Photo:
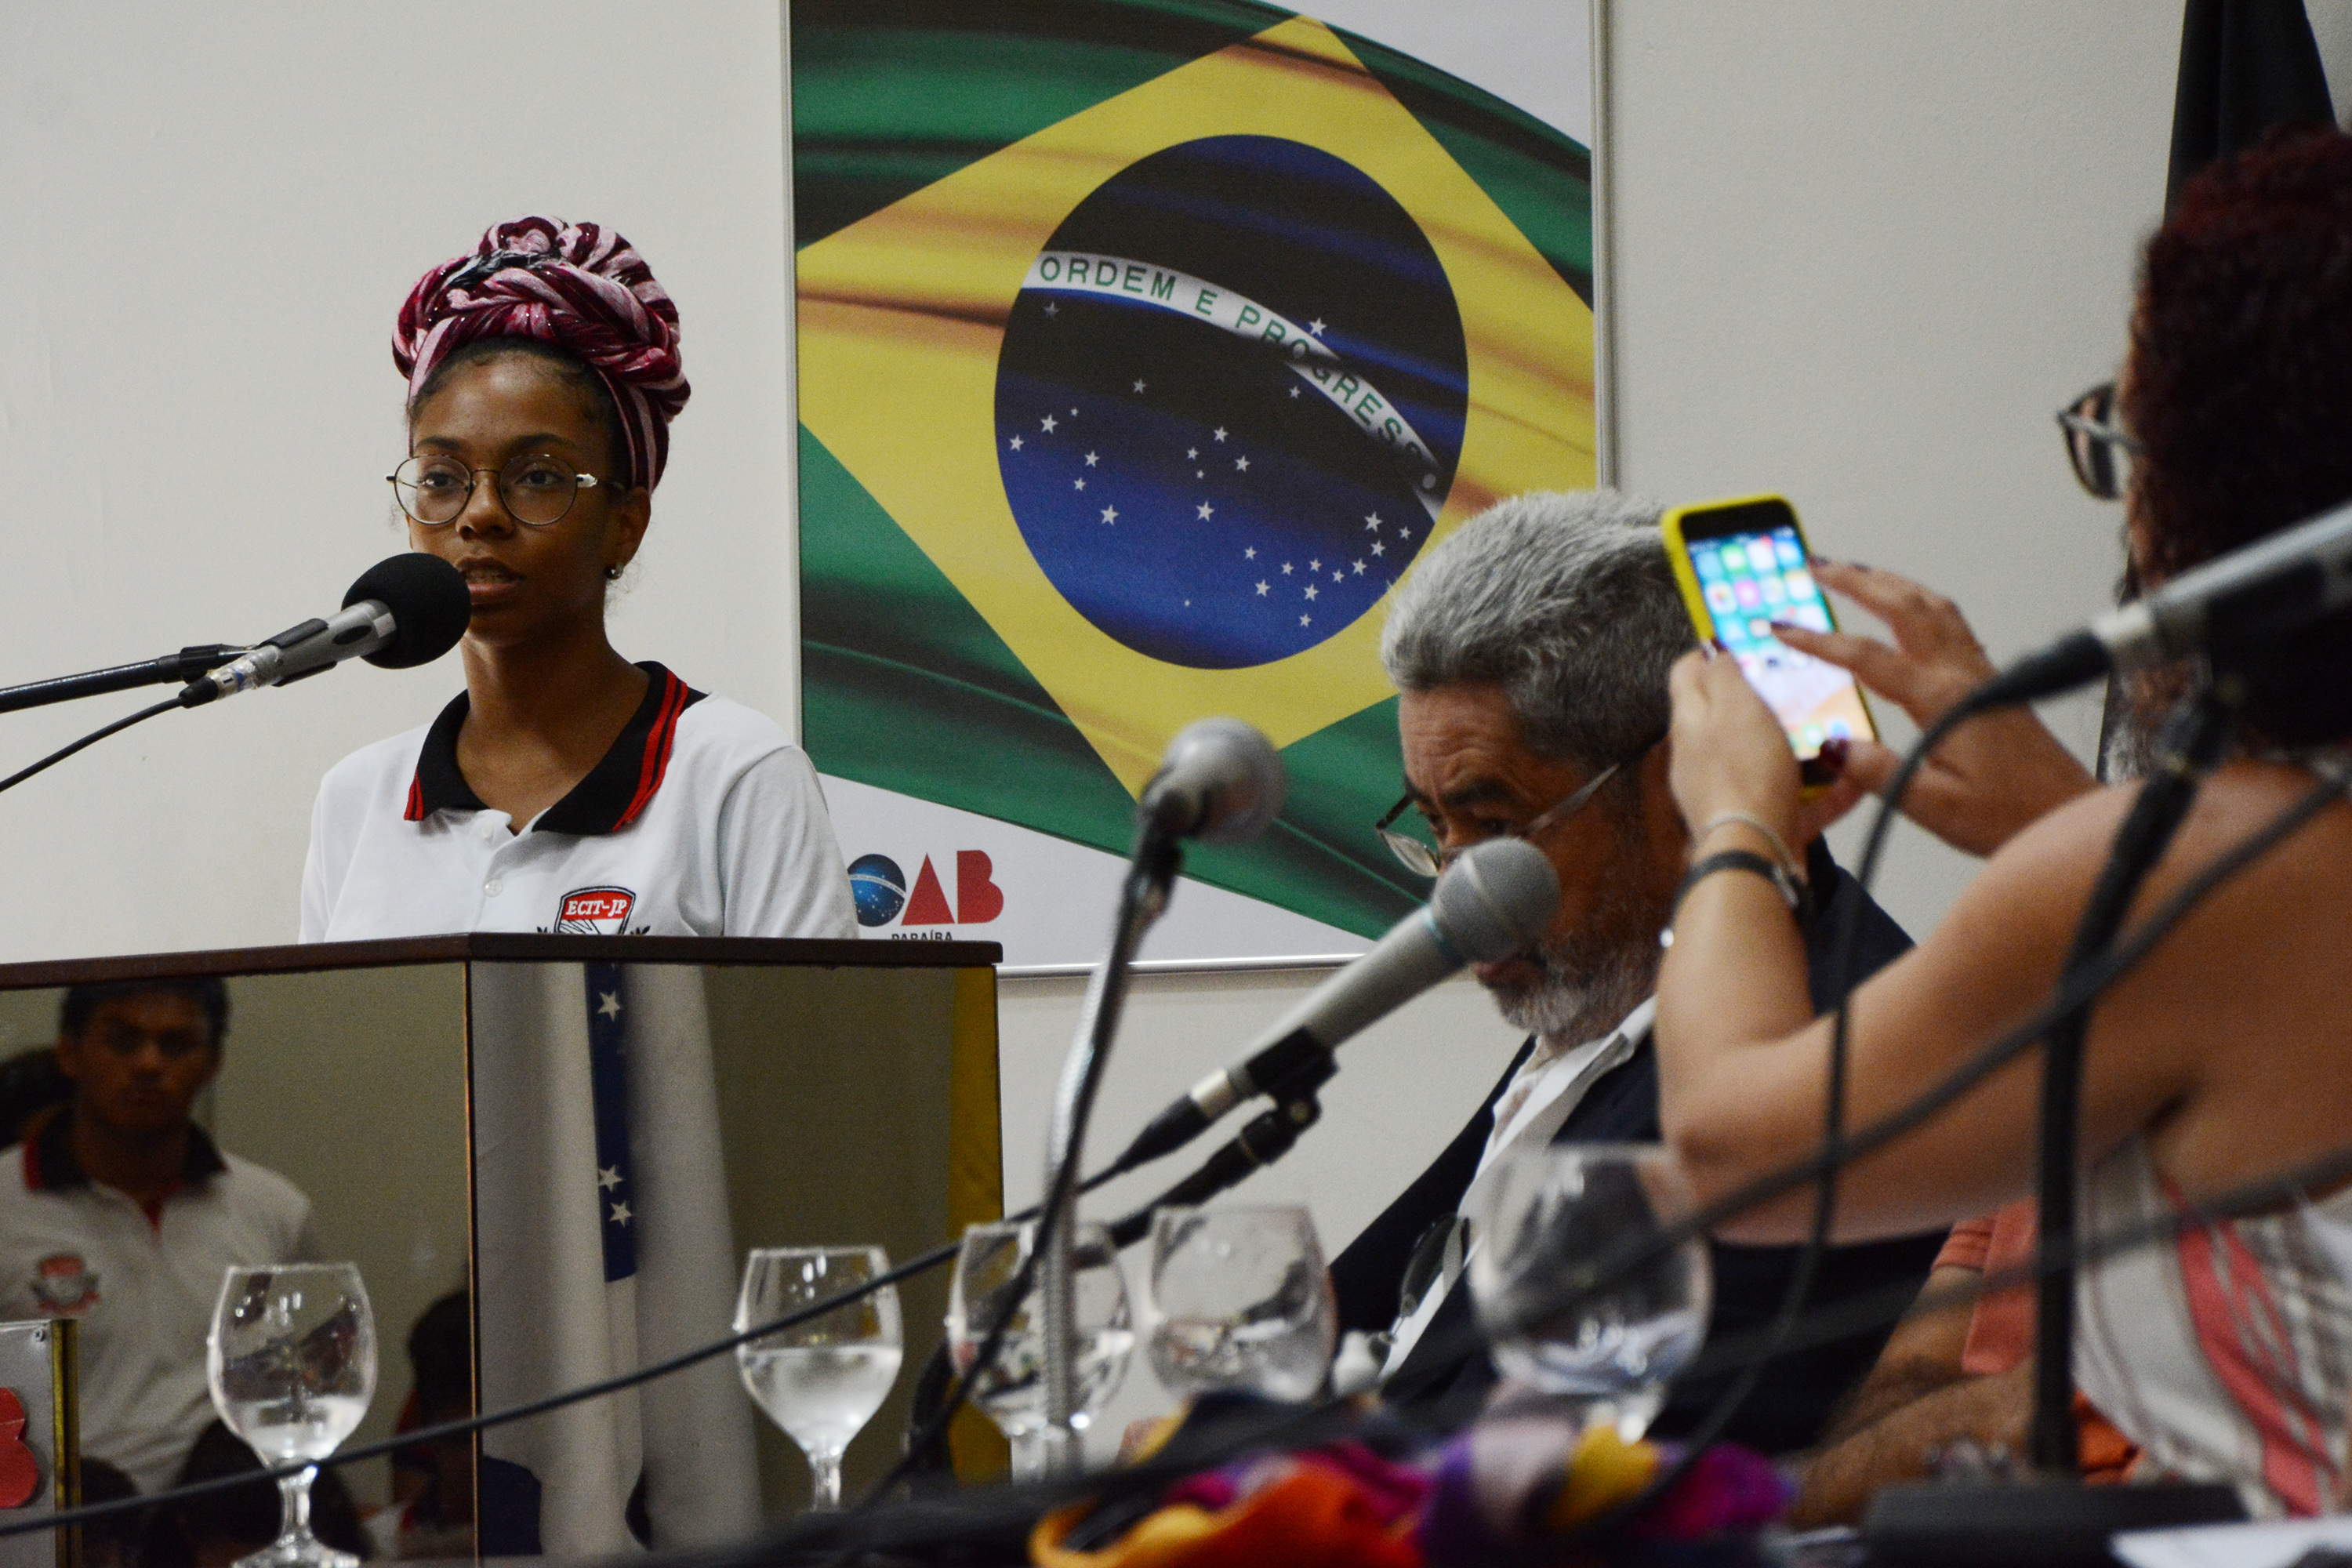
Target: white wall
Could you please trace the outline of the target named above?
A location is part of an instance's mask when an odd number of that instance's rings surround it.
[[[350,6],[256,0],[228,7],[0,1],[0,684],[152,657],[194,642],[253,640],[335,605],[362,568],[405,545],[383,477],[406,449],[388,337],[406,289],[431,264],[468,248],[488,223],[534,211],[607,222],[635,241],[679,302],[693,400],[680,419],[653,531],[614,622],[619,646],[792,721],[795,701],[781,31],[776,5],[748,1],[653,9],[615,0]],[[355,666],[307,684],[162,718],[0,797],[0,960],[291,941],[309,806],[321,771],[360,743],[425,721],[462,683],[455,660],[399,675]],[[129,693],[0,721],[0,773],[148,700]]]

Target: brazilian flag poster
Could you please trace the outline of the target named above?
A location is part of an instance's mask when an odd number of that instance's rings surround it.
[[[1287,805],[1255,844],[1188,849],[1185,879],[1144,956],[1199,962],[1354,953],[1427,896],[1372,828],[1402,791],[1395,699],[1377,658],[1383,616],[1399,584],[1444,534],[1504,496],[1595,482],[1590,128],[1544,117],[1452,69],[1376,40],[1383,0],[1335,0],[1323,16],[1225,0],[795,0],[789,6],[803,741],[825,784],[867,937],[998,939],[1010,964],[1069,964],[1098,955],[1140,792],[1175,733],[1202,716],[1234,715],[1266,733],[1289,770]],[[1536,43],[1559,40],[1560,0],[1526,0],[1527,25],[1467,41],[1527,80]],[[1580,16],[1568,47],[1534,74],[1588,83],[1590,39]]]

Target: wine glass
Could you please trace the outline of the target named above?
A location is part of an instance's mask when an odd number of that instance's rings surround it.
[[[1711,1300],[1710,1269],[1705,1238],[1693,1234],[1667,1246],[1664,1233],[1690,1217],[1696,1205],[1681,1165],[1670,1150],[1648,1144],[1571,1143],[1510,1152],[1471,1218],[1477,1238],[1467,1268],[1473,1300],[1499,1371],[1515,1383],[1570,1403],[1585,1426],[1611,1420],[1627,1441],[1638,1440],[1664,1403],[1664,1385],[1696,1353],[1705,1338]]]
[[[1076,1342],[1073,1427],[1082,1430],[1116,1392],[1136,1339],[1123,1273],[1108,1231],[1100,1224],[1084,1223],[1073,1237]],[[1034,1273],[1027,1291],[1013,1309],[994,1357],[974,1380],[971,1400],[998,1426],[1011,1444],[1015,1480],[1039,1479],[1045,1474],[1046,1426],[1041,1300]],[[960,1247],[946,1323],[950,1355],[958,1374],[970,1377],[991,1327],[1011,1304],[1012,1290],[1035,1244],[1034,1223],[999,1222],[967,1226]]]
[[[282,1532],[269,1547],[241,1560],[238,1568],[356,1568],[357,1559],[318,1542],[310,1526],[310,1500],[317,1462],[332,1453],[361,1422],[373,1397],[376,1371],[375,1334],[370,1303],[355,1264],[339,1263],[228,1268],[207,1335],[207,1377],[213,1402],[225,1423],[271,1467],[299,1459],[314,1463],[280,1481]]]
[[[837,1509],[841,1504],[841,1461],[847,1446],[888,1395],[902,1362],[901,1318],[895,1287],[886,1286],[799,1324],[746,1342],[736,1349],[740,1374],[754,1401],[802,1448],[813,1470],[814,1508]],[[739,1331],[775,1321],[872,1280],[888,1269],[887,1253],[879,1247],[755,1248],[748,1258],[734,1323]]]
[[[1303,1206],[1277,1205],[1202,1209],[1167,1206],[1155,1212],[1148,1297],[1155,1323],[1149,1342],[1151,1363],[1164,1387],[1177,1394],[1246,1390],[1277,1400],[1304,1401],[1319,1391],[1328,1373],[1337,1337],[1337,1310],[1332,1287],[1311,1219]]]

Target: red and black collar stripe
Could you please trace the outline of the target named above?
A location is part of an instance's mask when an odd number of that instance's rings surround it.
[[[580,836],[607,835],[626,827],[643,813],[661,785],[674,749],[677,724],[684,710],[708,695],[693,689],[660,664],[649,661],[638,665],[651,679],[638,709],[603,758],[570,793],[538,818],[532,829]],[[436,718],[423,742],[404,816],[416,822],[442,809],[479,810],[487,808],[458,769],[456,753],[457,739],[469,710],[469,698],[462,691]]]

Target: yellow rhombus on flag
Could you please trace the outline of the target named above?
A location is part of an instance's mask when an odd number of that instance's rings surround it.
[[[1461,314],[1469,377],[1460,460],[1431,542],[1497,500],[1527,489],[1584,487],[1595,481],[1591,311],[1481,189],[1327,26],[1301,16],[1182,67],[1039,132],[797,253],[799,419],[869,492],[989,623],[1131,793],[1140,791],[1179,729],[1207,713],[1241,717],[1283,747],[1390,696],[1376,654],[1381,616],[1369,613],[1318,646],[1258,667],[1206,670],[1153,659],[1099,631],[1065,600],[1030,553],[1005,496],[995,448],[993,390],[1005,325],[1026,273],[1058,226],[1097,185],[1141,158],[1197,138],[1250,134],[1297,141],[1348,162],[1375,181],[1416,220],[1443,265]]]

